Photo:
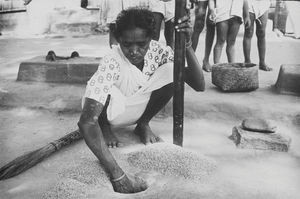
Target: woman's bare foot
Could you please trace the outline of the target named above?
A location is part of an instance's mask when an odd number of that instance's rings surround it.
[[[134,133],[140,137],[141,142],[142,142],[147,145],[147,144],[159,142],[160,142],[164,141],[158,136],[153,133],[149,125],[150,124],[137,124],[136,129],[135,127]]]
[[[273,69],[272,68],[267,66],[266,64],[261,64],[260,62],[259,67],[260,70],[268,71],[272,71]]]
[[[204,60],[203,61],[203,67],[202,65],[203,70],[207,72],[211,72],[211,66],[209,62]]]
[[[110,126],[106,125],[103,125],[101,129],[102,129],[102,132],[106,143],[109,148],[121,147],[119,146],[123,145],[121,143],[114,134],[111,130]]]

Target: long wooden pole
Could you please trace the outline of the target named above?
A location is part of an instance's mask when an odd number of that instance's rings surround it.
[[[185,56],[185,34],[181,32],[175,32],[175,39],[174,62],[174,86],[173,109],[173,143],[182,147],[183,143],[183,127],[184,105],[184,78]],[[186,0],[176,0],[175,5],[175,26],[178,20],[185,15],[186,11]]]

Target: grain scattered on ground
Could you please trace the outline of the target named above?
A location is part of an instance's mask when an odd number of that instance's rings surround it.
[[[178,146],[171,144],[161,143],[157,143],[146,147],[140,151],[132,152],[128,154],[128,160],[130,164],[136,167],[147,170],[154,170],[161,173],[165,175],[177,176],[182,177],[186,179],[198,180],[202,180],[211,175],[215,171],[217,167],[216,162],[212,159],[200,154],[190,151]]]
[[[43,194],[42,199],[76,199],[87,198],[88,194],[92,191],[99,188],[107,190],[112,190],[111,184],[105,172],[96,158],[92,157],[86,157],[88,158],[79,159],[78,162],[74,162],[74,165],[69,165],[69,168],[63,170],[59,172],[58,182],[51,187]]]
[[[42,199],[82,199],[86,198],[89,188],[89,187],[87,184],[79,182],[79,181],[67,178],[67,179],[60,180],[59,182],[52,187],[45,193],[43,194]]]
[[[78,165],[72,166],[71,166],[67,169],[59,173],[59,175],[63,178],[70,178],[89,185],[95,185],[109,183],[109,180],[99,161],[95,158],[93,159],[85,158],[81,160],[79,161],[81,161]]]

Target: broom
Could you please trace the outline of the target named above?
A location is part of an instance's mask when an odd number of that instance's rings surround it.
[[[79,131],[80,130],[76,130],[61,138],[50,143],[45,146],[40,148],[36,150],[25,154],[17,158],[0,168],[0,180],[2,180],[10,178],[15,176],[32,167],[55,152],[59,150],[63,147],[68,145],[82,138],[82,136]]]

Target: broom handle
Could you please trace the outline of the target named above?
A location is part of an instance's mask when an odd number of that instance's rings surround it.
[[[69,145],[74,142],[78,140],[82,139],[82,136],[80,132],[78,131],[80,130],[76,130],[72,132],[59,139],[49,143],[51,144],[55,147],[55,151],[59,150],[63,147]]]

